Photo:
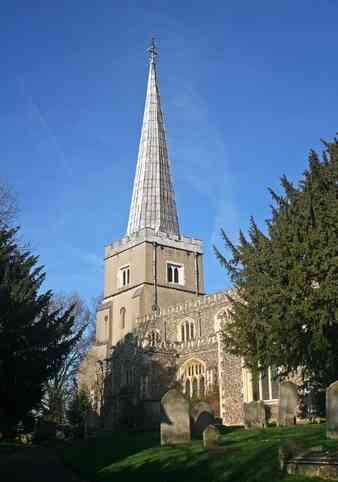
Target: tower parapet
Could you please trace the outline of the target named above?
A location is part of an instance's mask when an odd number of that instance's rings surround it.
[[[144,242],[156,243],[165,246],[190,251],[201,254],[203,253],[202,241],[198,239],[190,237],[176,235],[168,233],[159,232],[152,228],[144,228],[130,236],[127,235],[121,239],[113,242],[109,245],[105,247],[105,259],[137,245]]]

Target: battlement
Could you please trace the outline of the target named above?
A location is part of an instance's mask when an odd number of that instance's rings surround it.
[[[228,299],[226,295],[231,290],[226,290],[228,291],[224,291],[208,295],[196,297],[194,300],[183,303],[179,303],[175,305],[170,306],[162,310],[160,316],[161,317],[167,316],[173,314],[179,314],[184,315],[196,310],[203,309],[204,307],[222,303],[227,303]],[[144,323],[155,322],[158,317],[159,316],[153,313],[149,313],[143,317],[139,317],[137,320],[137,324]]]
[[[151,228],[145,228],[130,236],[126,236],[119,240],[105,247],[105,258],[112,256],[132,247],[143,242],[147,242],[156,243],[160,245],[195,252],[202,255],[202,241],[197,239],[184,236],[181,236],[159,232]]]

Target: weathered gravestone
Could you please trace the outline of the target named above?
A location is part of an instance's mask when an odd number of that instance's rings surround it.
[[[171,389],[163,397],[161,401],[161,423],[160,427],[161,439],[161,445],[172,445],[184,443],[189,443],[191,439],[190,428],[189,403],[181,393],[175,389]]]
[[[213,425],[215,422],[215,418],[212,410],[210,406],[207,402],[203,401],[199,401],[193,405],[191,410],[192,428],[192,434],[197,437],[201,437],[204,431],[209,425]]]
[[[204,429],[203,434],[203,444],[204,448],[209,449],[217,448],[219,446],[220,442],[220,433],[217,427],[213,426],[214,425],[210,425]]]
[[[298,403],[297,385],[291,382],[282,382],[280,386],[279,409],[278,422],[280,426],[287,426],[296,424],[296,419]]]
[[[326,391],[326,408],[327,430],[327,437],[333,439],[338,439],[338,380],[329,386]]]
[[[244,403],[244,424],[246,429],[253,428],[263,428],[267,426],[267,422],[266,411],[263,401],[253,401],[248,403]]]

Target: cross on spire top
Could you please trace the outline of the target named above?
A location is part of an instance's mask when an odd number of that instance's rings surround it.
[[[151,40],[151,42],[150,46],[147,50],[149,54],[149,59],[150,63],[155,63],[156,59],[157,55],[158,57],[158,52],[156,48],[154,36]]]

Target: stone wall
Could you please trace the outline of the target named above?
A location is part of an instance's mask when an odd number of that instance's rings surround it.
[[[219,316],[224,314],[230,305],[224,292],[213,295],[196,297],[190,301],[163,309],[160,316],[151,315],[136,319],[133,335],[128,335],[119,341],[113,349],[110,361],[109,379],[105,385],[110,388],[106,392],[105,412],[106,424],[110,426],[117,424],[126,408],[126,396],[134,408],[143,404],[145,414],[149,414],[149,422],[157,418],[159,400],[168,389],[175,387],[185,392],[186,388],[184,374],[185,367],[192,363],[201,364],[203,372],[187,377],[191,380],[198,378],[199,383],[203,381],[204,397],[211,405],[216,415],[222,417],[225,425],[238,425],[243,423],[243,379],[240,359],[224,353],[220,332]],[[182,329],[187,323],[193,331],[193,339],[182,338]],[[105,346],[107,353],[109,343]]]

